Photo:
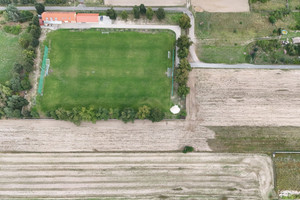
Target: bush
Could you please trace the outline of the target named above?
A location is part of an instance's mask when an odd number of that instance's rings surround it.
[[[9,85],[10,83],[10,88],[15,92],[17,92],[22,91],[21,80],[19,75],[17,74],[13,76],[10,80]]]
[[[19,39],[19,43],[22,47],[23,48],[25,49],[28,48],[28,47],[32,40],[32,36],[30,34],[26,33],[25,33],[21,35]]]
[[[146,13],[146,15],[147,19],[152,20],[153,18],[154,13],[151,7],[148,7]]]
[[[179,96],[181,97],[185,97],[189,94],[190,90],[190,88],[185,85],[179,85],[178,90],[177,91]]]
[[[182,152],[184,153],[193,152],[194,150],[194,148],[190,146],[185,146]]]
[[[19,22],[21,22],[22,23],[27,21],[31,21],[33,17],[33,13],[29,11],[21,11],[20,14]]]
[[[156,15],[159,20],[161,20],[165,18],[165,12],[163,8],[159,8],[156,12]]]
[[[123,20],[127,20],[128,16],[128,15],[127,11],[124,10],[123,12],[122,10],[121,17]]]
[[[153,122],[158,122],[164,119],[165,113],[158,108],[152,108],[150,112],[149,119]]]
[[[269,15],[269,22],[273,24],[275,24],[277,20],[276,19],[272,14],[270,17]]]
[[[134,121],[136,114],[133,108],[126,108],[121,112],[121,116],[120,117],[123,122],[126,123],[130,121],[134,122]]]
[[[138,110],[137,117],[139,119],[143,119],[141,120],[146,119],[149,117],[150,113],[150,107],[149,107],[145,105],[141,107],[140,106]]]
[[[112,7],[106,11],[106,15],[110,17],[110,19],[116,20],[115,19],[117,18],[117,14],[115,10],[114,11],[113,7]]]
[[[20,74],[23,70],[23,66],[21,64],[17,63],[15,63],[13,67],[13,72]]]
[[[56,5],[62,4],[66,4],[67,2],[67,0],[46,0],[45,3],[48,4],[58,4]]]
[[[11,34],[18,35],[21,31],[21,26],[20,25],[12,26],[5,25],[3,28],[4,31]]]
[[[140,17],[140,8],[138,6],[134,6],[133,9],[134,18],[137,19],[141,18]]]

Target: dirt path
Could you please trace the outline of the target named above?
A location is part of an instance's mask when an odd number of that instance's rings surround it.
[[[188,97],[187,106],[188,104],[189,120],[197,121],[204,126],[281,126],[299,126],[300,122],[300,84],[299,80],[300,70],[288,70],[290,71],[279,70],[235,69],[194,69],[191,73],[189,83],[191,87],[191,93]]]
[[[248,0],[191,0],[192,5],[195,11],[200,12],[206,11],[209,12],[249,12],[250,10]]]
[[[186,0],[149,0],[104,0],[104,4],[106,5],[119,6],[131,6],[143,4],[146,6],[183,6],[186,4]]]
[[[243,199],[254,200],[268,199],[268,194],[274,188],[272,166],[270,157],[259,155],[203,153],[191,153],[187,154],[179,153],[58,153],[0,153],[1,176],[0,193],[0,198],[4,199],[14,197],[36,199],[41,197],[46,198],[79,198],[83,199],[94,198],[107,199],[111,198],[122,199],[160,199],[164,197],[169,199],[220,199],[224,197],[231,199]]]
[[[32,86],[32,87],[27,93],[25,96],[25,97],[29,103],[28,108],[29,108],[34,105],[32,104],[35,102],[35,98],[37,94],[38,80],[38,79],[40,75],[40,70],[42,59],[41,51],[40,46],[37,49],[37,56],[35,60],[34,67],[34,71],[30,74],[30,78]],[[39,39],[40,45],[46,38],[46,34],[51,30],[47,29],[42,29],[40,38]]]
[[[100,121],[95,124],[89,123],[83,123],[80,127],[69,122],[50,120],[0,120],[0,133],[1,137],[0,144],[0,152],[9,152],[13,151],[48,152],[93,151],[138,151],[177,151],[182,149],[186,145],[192,146],[198,151],[211,151],[207,143],[207,139],[214,138],[214,132],[204,127],[200,126],[196,123],[189,123],[182,121],[166,121],[158,123],[153,123],[149,121],[140,121],[138,120],[133,123],[124,124],[123,122],[117,120],[105,121]]]

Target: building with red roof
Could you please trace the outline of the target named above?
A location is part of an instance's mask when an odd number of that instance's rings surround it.
[[[77,19],[77,21],[76,19],[77,23],[85,23],[94,22],[98,23],[99,21],[99,14],[89,13],[78,13],[76,17]]]
[[[76,23],[76,12],[43,12],[42,15],[42,20],[44,23],[45,24],[54,24],[71,23]]]

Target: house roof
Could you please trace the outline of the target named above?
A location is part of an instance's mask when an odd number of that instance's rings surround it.
[[[78,13],[77,16],[77,22],[99,22],[99,14],[87,13]]]
[[[56,21],[76,21],[76,12],[43,12],[42,15],[42,20],[45,21],[51,21],[51,17],[54,22],[56,18]]]

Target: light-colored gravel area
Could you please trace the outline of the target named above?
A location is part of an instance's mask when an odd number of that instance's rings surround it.
[[[249,12],[250,10],[248,0],[191,0],[191,3],[195,11],[201,12],[205,11],[210,12]]]
[[[211,126],[241,126],[245,125],[250,126],[299,126],[300,122],[300,70],[269,70],[247,69],[194,69],[190,74],[189,84],[191,88],[191,93],[187,99],[187,104],[189,115],[189,120],[198,121],[200,125]]]
[[[146,151],[177,151],[182,149],[186,145],[192,146],[198,151],[211,151],[206,140],[214,138],[214,132],[204,127],[200,126],[196,123],[192,123],[181,121],[165,121],[157,123],[153,123],[149,121],[144,121],[138,120],[133,123],[124,124],[123,122],[116,120],[104,121],[100,121],[95,124],[89,123],[82,123],[79,127],[70,122],[51,120],[0,120],[0,152],[9,152],[14,151],[25,152],[64,152],[95,151],[107,152],[108,151],[133,151],[137,152]]]
[[[143,4],[146,6],[183,6],[186,4],[186,0],[104,0],[104,4],[106,5],[119,6],[131,6]]]
[[[165,198],[172,199],[213,199],[217,200],[227,197],[226,199],[241,199],[254,200],[268,199],[268,193],[274,189],[272,163],[270,158],[262,155],[202,153],[191,153],[187,154],[179,153],[0,153],[0,163],[1,167],[0,174],[0,199],[20,198],[25,199],[53,198],[60,199],[64,198],[89,199],[161,199]]]

